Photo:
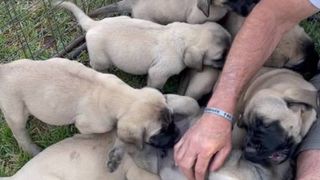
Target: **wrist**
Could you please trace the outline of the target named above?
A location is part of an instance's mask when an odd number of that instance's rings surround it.
[[[230,122],[233,126],[234,122],[234,117],[233,115],[229,113],[224,111],[224,110],[218,108],[212,107],[207,107],[204,109],[204,113],[205,113],[221,117],[226,120]]]
[[[224,118],[217,115],[208,113],[204,113],[202,116],[202,120],[201,121],[205,123],[205,124],[210,126],[210,124],[212,124],[216,127],[220,127],[218,128],[224,131],[227,130],[229,130],[231,131],[233,127],[233,124],[229,121],[225,119]]]

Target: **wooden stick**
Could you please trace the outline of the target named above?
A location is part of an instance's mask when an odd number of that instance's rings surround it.
[[[68,55],[69,58],[72,59],[76,59],[82,52],[83,51],[87,49],[87,47],[86,43],[83,43],[83,44],[75,49],[73,50],[75,51],[70,52]]]
[[[56,55],[54,56],[57,57],[63,57],[70,52],[75,48],[80,45],[84,43],[85,43],[85,35],[82,35],[73,41],[61,51]]]

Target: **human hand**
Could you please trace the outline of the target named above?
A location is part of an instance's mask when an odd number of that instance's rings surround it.
[[[230,152],[232,147],[231,140],[231,136],[232,124],[228,121],[218,116],[212,114],[204,113],[200,119],[188,130],[178,143],[174,146],[174,159],[176,163],[180,168],[183,173],[187,176],[188,180],[204,180],[207,171],[210,163],[211,163],[210,170],[214,171],[221,167]]]

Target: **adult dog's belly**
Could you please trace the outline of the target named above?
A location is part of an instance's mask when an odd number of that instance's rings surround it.
[[[14,180],[115,180],[122,176],[117,176],[117,173],[114,175],[107,172],[105,162],[108,150],[113,140],[111,132],[107,134],[87,136],[83,135],[77,135],[71,138],[66,139],[56,144],[49,147],[31,160],[20,170],[13,177]]]

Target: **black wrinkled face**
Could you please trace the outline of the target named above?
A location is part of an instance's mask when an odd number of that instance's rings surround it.
[[[251,11],[253,8],[260,0],[229,0],[226,5],[230,7],[233,11],[243,16],[247,16]]]
[[[289,68],[291,69],[298,72],[304,76],[307,80],[311,79],[317,72],[317,68],[319,60],[319,56],[315,48],[314,43],[311,42],[307,42],[309,43],[303,45],[304,47],[304,54],[306,55],[303,62],[299,64],[294,66],[295,67]]]
[[[253,123],[246,127],[247,129],[247,135],[245,140],[244,149],[244,156],[247,160],[264,165],[279,164],[291,157],[295,149],[296,145],[292,137],[288,137],[286,132],[280,125],[278,121],[275,121],[269,124],[264,124],[262,118],[256,118]]]
[[[165,149],[172,148],[179,139],[180,137],[180,132],[179,130],[174,123],[175,122],[171,122],[167,127],[162,127],[159,133],[150,137],[148,144],[156,148]]]

